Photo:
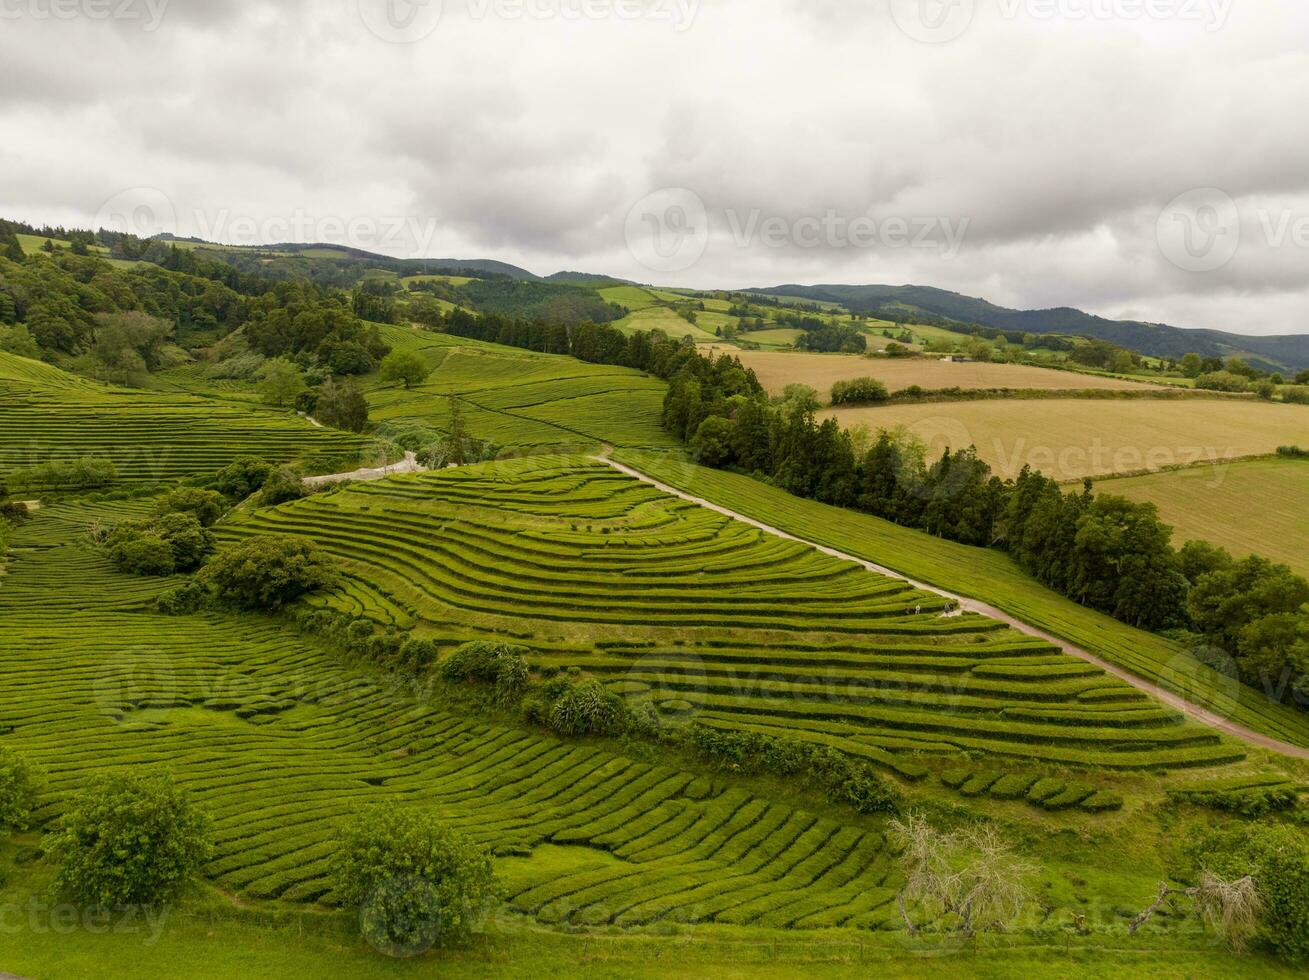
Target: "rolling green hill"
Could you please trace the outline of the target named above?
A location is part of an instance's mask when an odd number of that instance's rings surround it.
[[[1163,324],[1110,320],[1067,307],[1047,310],[1014,310],[997,306],[985,300],[927,286],[844,285],[784,286],[753,290],[764,294],[839,303],[853,310],[871,312],[895,307],[932,314],[957,321],[1022,332],[1066,334],[1104,340],[1152,356],[1179,358],[1191,351],[1207,357],[1244,356],[1264,363],[1274,370],[1301,370],[1309,368],[1309,335],[1248,336],[1207,329],[1184,329]]]

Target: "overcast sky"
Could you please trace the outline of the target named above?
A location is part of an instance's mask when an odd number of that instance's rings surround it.
[[[237,243],[325,239],[403,256],[500,258],[543,274],[571,268],[666,284],[705,287],[832,282],[933,284],[1021,308],[1072,305],[1105,315],[1260,333],[1309,332],[1309,3],[1299,0],[453,0],[412,5],[404,0],[0,0],[0,214],[30,220],[161,230]]]

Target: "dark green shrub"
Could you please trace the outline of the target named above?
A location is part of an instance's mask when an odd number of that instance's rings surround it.
[[[1255,825],[1204,836],[1187,849],[1196,871],[1210,871],[1231,880],[1253,874],[1264,904],[1259,938],[1260,943],[1286,959],[1299,964],[1309,959],[1309,839],[1302,829],[1283,825]]]
[[[161,516],[174,513],[185,513],[193,515],[202,527],[208,528],[214,525],[227,509],[227,502],[221,494],[215,491],[196,488],[178,488],[163,496],[156,506],[156,515]]]
[[[844,381],[839,381],[834,384],[831,391],[831,405],[862,404],[871,404],[889,401],[890,393],[883,383],[872,378],[865,377]]]
[[[468,940],[496,898],[491,855],[472,839],[440,822],[429,813],[386,803],[361,812],[343,826],[330,870],[335,892],[342,905],[359,913],[362,932],[375,948],[394,955],[412,955],[436,945],[451,946]]]
[[[0,829],[7,828],[25,831],[30,828],[31,815],[36,806],[39,794],[44,781],[44,775],[38,767],[8,747],[0,746]]]
[[[57,831],[48,838],[47,853],[59,869],[56,880],[60,892],[75,901],[98,907],[152,906],[175,897],[212,855],[210,824],[166,775],[120,775],[98,779],[70,804]]]
[[[207,595],[206,591],[194,581],[188,581],[183,584],[160,593],[155,602],[156,610],[165,615],[179,616],[194,613],[204,606]]]
[[[142,575],[166,576],[178,571],[194,571],[216,549],[212,533],[202,527],[198,519],[191,513],[168,513],[149,522],[125,524],[116,527],[105,537],[104,545],[111,560],[124,572]]]
[[[398,656],[400,663],[404,668],[417,672],[425,671],[437,663],[439,656],[439,649],[436,643],[429,639],[412,637],[404,641],[400,648]]]
[[[261,489],[275,470],[274,465],[264,460],[254,457],[239,457],[214,475],[209,485],[230,500],[237,501],[243,500]]]
[[[509,703],[521,697],[528,687],[529,673],[524,657],[528,651],[524,648],[502,643],[477,641],[462,645],[440,664],[439,672],[446,681],[466,683],[478,683],[492,688],[497,703]]]
[[[549,715],[549,727],[560,734],[570,736],[595,735],[613,735],[622,732],[626,726],[626,707],[620,696],[608,690],[598,680],[590,679],[568,689],[554,704]]]
[[[282,467],[275,470],[264,483],[259,493],[258,505],[262,507],[270,507],[300,499],[308,495],[309,491],[300,476],[293,469]]]
[[[170,544],[157,535],[142,531],[122,535],[109,546],[109,556],[120,571],[141,576],[168,576],[173,574],[176,568],[173,550]]]
[[[899,810],[898,796],[872,767],[848,756],[832,747],[790,738],[780,738],[753,732],[729,731],[696,724],[688,729],[685,737],[689,745],[703,756],[737,772],[799,777],[803,784],[821,790],[832,801],[849,805],[863,813],[893,813]]]
[[[270,535],[250,538],[214,557],[199,573],[197,581],[223,602],[243,609],[276,609],[305,595],[332,586],[337,579],[331,560],[309,542],[287,536]]]

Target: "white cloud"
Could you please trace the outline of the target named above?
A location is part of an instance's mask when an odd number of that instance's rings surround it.
[[[174,202],[183,234],[308,216],[331,233],[332,221],[411,219],[410,232],[381,243],[391,253],[500,258],[542,272],[576,268],[698,286],[840,281],[930,284],[1020,306],[1076,305],[1094,312],[1261,333],[1309,330],[1308,246],[1294,232],[1309,217],[1309,138],[1297,121],[1309,82],[1309,12],[1304,5],[1200,0],[1176,8],[1213,13],[1209,21],[1132,17],[1133,0],[977,0],[971,25],[948,44],[913,41],[891,18],[891,0],[641,0],[446,0],[415,44],[386,43],[359,16],[355,1],[254,3],[170,0],[155,31],[138,21],[39,17],[46,0],[0,0],[0,215],[85,223],[124,188],[155,186]],[[730,218],[822,219],[830,210],[842,220],[945,222],[966,229],[958,254],[896,245],[781,247],[734,242]],[[625,246],[625,219],[633,203],[668,185],[690,188],[710,213],[710,243],[698,265],[668,277],[640,266]],[[1225,190],[1241,212],[1241,246],[1232,262],[1210,273],[1190,273],[1170,263],[1154,241],[1159,212],[1183,191],[1205,185]],[[433,5],[407,11],[432,18]]]

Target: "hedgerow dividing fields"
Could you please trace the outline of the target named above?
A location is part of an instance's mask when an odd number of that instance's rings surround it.
[[[1009,556],[995,550],[975,548],[922,534],[876,517],[799,498],[745,476],[693,465],[676,454],[618,451],[613,457],[672,486],[809,540],[869,560],[936,587],[980,600],[1047,632],[1067,640],[1162,687],[1254,730],[1297,745],[1309,747],[1309,717],[1219,674],[1190,656],[1182,646],[1159,635],[1137,630],[1050,591],[1026,575]]]
[[[747,368],[753,369],[767,391],[779,396],[787,385],[798,383],[813,386],[825,402],[833,383],[870,376],[883,382],[893,394],[914,385],[929,390],[952,388],[969,389],[1030,389],[1047,391],[1092,389],[1145,392],[1157,390],[1156,386],[1103,376],[1093,376],[1026,365],[995,363],[950,363],[934,358],[895,359],[866,357],[857,355],[766,351],[733,352]],[[748,339],[755,340],[759,335],[749,334]]]
[[[0,590],[0,728],[6,744],[44,766],[50,778],[41,818],[50,818],[96,774],[165,766],[214,819],[217,851],[204,873],[224,889],[251,898],[332,904],[327,868],[337,823],[356,805],[386,798],[433,810],[503,856],[523,855],[549,844],[550,862],[517,861],[507,878],[509,906],[549,923],[638,925],[663,920],[873,928],[893,918],[890,860],[879,832],[755,796],[723,781],[449,713],[431,705],[424,691],[343,667],[337,659],[274,621],[214,614],[168,618],[146,611],[161,582],[118,575],[85,544],[78,524],[93,517],[131,516],[139,503],[115,513],[63,504],[38,513],[20,530],[15,561]],[[57,576],[60,593],[39,605],[31,599]]]
[[[225,539],[279,532],[310,538],[341,560],[351,575],[349,588],[324,600],[359,616],[391,608],[452,646],[475,631],[513,636],[534,649],[537,666],[570,667],[601,677],[627,696],[649,700],[673,723],[698,722],[826,743],[913,777],[926,773],[918,760],[971,751],[1000,757],[1123,770],[1216,765],[1242,758],[1241,748],[1153,703],[1134,688],[1043,643],[976,615],[950,615],[950,602],[663,494],[596,462],[574,457],[540,457],[361,485],[243,516],[221,530]]]
[[[258,455],[276,462],[305,461],[309,466],[357,458],[369,440],[349,433],[316,429],[302,419],[252,406],[176,394],[123,389],[86,380],[41,363],[0,353],[0,476],[13,469],[90,456],[112,460],[122,482],[150,484],[215,471],[242,454]]]

